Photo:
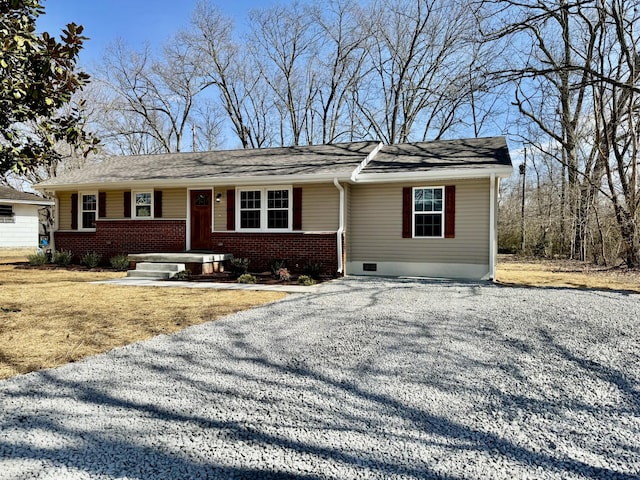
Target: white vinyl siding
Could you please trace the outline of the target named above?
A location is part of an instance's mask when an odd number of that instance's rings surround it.
[[[39,240],[39,220],[38,211],[41,207],[37,205],[15,204],[12,207],[13,216],[11,222],[0,222],[0,248],[37,248]]]

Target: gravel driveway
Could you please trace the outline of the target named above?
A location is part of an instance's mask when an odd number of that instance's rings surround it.
[[[366,279],[346,279],[322,285],[316,293],[290,296],[283,301],[130,346],[74,364],[0,382],[0,478],[101,479],[281,478],[285,479],[354,478],[532,479],[632,479],[640,473],[640,296],[616,292],[513,288],[486,284]]]

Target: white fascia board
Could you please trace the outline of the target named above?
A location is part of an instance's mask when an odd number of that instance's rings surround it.
[[[55,201],[43,199],[41,200],[26,200],[4,199],[0,199],[0,203],[11,204],[16,204],[39,205],[49,205],[47,206],[55,205]]]
[[[344,181],[349,181],[351,174],[346,172],[341,175],[322,174],[318,175],[294,175],[260,176],[220,177],[208,177],[153,180],[146,180],[119,182],[89,183],[75,183],[52,185],[41,184],[33,187],[40,191],[69,191],[81,189],[136,189],[148,187],[161,188],[193,188],[218,186],[245,186],[294,184],[326,182],[333,183],[334,178]]]
[[[447,180],[466,179],[489,178],[493,175],[498,178],[509,178],[513,172],[513,167],[497,167],[493,168],[465,169],[461,168],[457,169],[453,168],[444,170],[420,171],[396,173],[362,173],[357,176],[354,183],[379,183],[402,182],[424,181]]]
[[[366,157],[354,170],[351,176],[351,181],[356,182],[358,176],[362,171],[376,155],[384,145],[381,141]]]

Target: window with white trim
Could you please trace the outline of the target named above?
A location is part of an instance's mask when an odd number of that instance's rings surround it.
[[[97,193],[82,193],[79,198],[80,206],[79,212],[80,218],[80,223],[81,229],[96,229],[96,221],[98,209],[98,197]]]
[[[0,223],[14,223],[15,219],[12,205],[0,205]]]
[[[133,214],[134,218],[149,218],[153,217],[153,191],[145,191],[143,192],[132,192],[133,210]]]
[[[444,187],[415,187],[413,190],[413,237],[444,238]]]
[[[291,187],[266,187],[262,188],[238,189],[237,210],[237,224],[240,230],[267,231],[290,231],[292,223],[292,211],[291,204],[292,192]]]
[[[283,189],[279,190],[267,190],[267,229],[289,229],[290,224],[289,220],[290,204],[289,195],[290,193],[288,189]]]

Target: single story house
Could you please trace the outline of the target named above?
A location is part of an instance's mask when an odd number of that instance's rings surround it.
[[[479,279],[495,277],[497,202],[499,180],[512,174],[512,166],[505,137],[385,145],[376,141],[306,146],[112,157],[39,184],[36,188],[56,195],[55,247],[80,255],[94,250],[105,257],[116,254],[206,251],[250,258],[252,271],[265,270],[270,261],[285,259],[293,272],[309,264],[321,264],[325,273],[344,275],[400,275]]]
[[[0,248],[37,248],[39,244],[40,224],[39,210],[47,206],[53,206],[55,202],[36,195],[19,191],[9,187],[0,186]]]

